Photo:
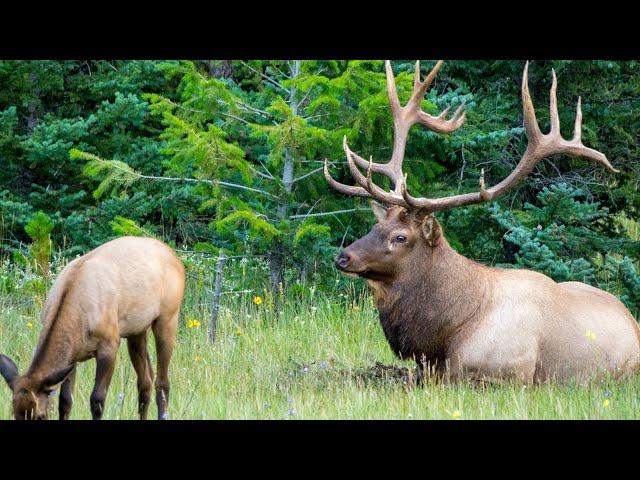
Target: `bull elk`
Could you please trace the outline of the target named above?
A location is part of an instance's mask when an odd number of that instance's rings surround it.
[[[115,367],[116,355],[121,338],[126,338],[129,354],[137,376],[139,414],[141,419],[146,419],[153,385],[153,370],[147,348],[147,331],[151,328],[155,337],[157,357],[156,399],[159,419],[165,418],[170,386],[168,372],[177,329],[179,313],[185,286],[185,270],[180,260],[168,246],[154,239],[134,237],[123,237],[107,243],[68,264],[55,281],[46,300],[42,316],[43,327],[35,354],[25,375],[19,375],[17,365],[8,357],[0,354],[0,373],[13,391],[13,414],[15,419],[45,419],[48,415],[50,393],[61,383],[59,399],[59,419],[68,419],[72,405],[76,363],[96,357],[95,383],[90,399],[92,419],[100,419],[103,414],[106,395]]]
[[[478,380],[512,380],[537,383],[552,379],[566,381],[572,378],[582,382],[601,373],[611,374],[615,377],[637,370],[640,364],[640,330],[632,315],[615,296],[581,282],[557,283],[545,275],[529,270],[492,268],[475,262],[457,253],[448,243],[434,212],[488,201],[500,196],[529,174],[542,159],[557,154],[588,158],[612,172],[617,172],[601,152],[585,147],[581,142],[582,103],[578,100],[573,139],[566,140],[561,137],[556,95],[557,81],[553,71],[550,101],[550,132],[544,135],[539,129],[528,87],[528,62],[524,69],[521,87],[525,130],[528,145],[519,163],[506,179],[487,189],[481,172],[478,191],[441,198],[415,198],[409,192],[402,166],[408,132],[416,122],[437,133],[452,133],[463,124],[465,117],[462,106],[448,119],[447,109],[437,116],[426,114],[420,107],[423,97],[442,65],[440,60],[423,82],[417,62],[413,91],[406,106],[400,104],[390,63],[386,61],[387,87],[394,127],[394,143],[390,161],[382,164],[366,160],[350,150],[345,136],[344,147],[350,171],[357,183],[356,187],[342,184],[330,177],[326,159],[323,172],[329,184],[343,194],[370,198],[377,223],[369,233],[346,248],[336,258],[336,267],[344,273],[365,278],[372,289],[384,334],[396,355],[404,359],[414,359],[418,365],[418,379],[422,378],[427,367],[438,377]],[[394,189],[388,192],[373,183],[372,173],[383,174],[391,180]]]

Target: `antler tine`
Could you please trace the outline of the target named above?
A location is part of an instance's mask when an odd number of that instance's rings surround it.
[[[479,180],[480,195],[484,202],[491,198],[490,194],[486,191],[485,185],[484,168],[482,168]]]
[[[428,128],[437,133],[450,133],[461,127],[466,118],[466,112],[462,111],[464,107],[464,102],[456,110],[452,118],[445,121],[443,113],[447,112],[451,107],[447,107],[439,116],[434,117],[421,111],[418,114],[418,123],[428,127]]]
[[[552,135],[556,134],[560,137],[560,123],[557,104],[557,79],[554,68],[552,71],[552,84],[550,92],[550,134]]]
[[[543,137],[548,138],[553,147],[557,150],[555,153],[564,153],[571,156],[588,158],[600,164],[613,173],[619,173],[619,171],[612,166],[604,154],[600,152],[584,146],[581,141],[582,114],[581,107],[581,98],[578,99],[575,124],[574,129],[574,137],[569,141],[564,140],[561,135],[559,118],[557,104],[557,79],[555,71],[552,68],[552,84],[550,94],[550,132]]]
[[[418,60],[416,64],[413,93],[412,100],[417,100],[418,104],[421,102],[424,95],[429,88],[443,64],[445,62],[440,59],[432,69],[423,82],[420,79],[420,61]]]
[[[393,72],[390,61],[386,59],[385,63],[385,67],[387,83],[387,89],[390,103],[394,119],[395,120],[398,113],[402,108],[399,101],[394,77]]]
[[[392,193],[386,192],[372,182],[372,171],[374,166],[383,167],[387,167],[384,165],[374,164],[371,157],[368,163],[366,178],[359,170],[354,161],[355,154],[350,150],[347,143],[345,141],[344,147],[350,172],[358,184],[371,194],[369,196],[388,203],[404,205],[400,198]],[[391,178],[396,184],[398,183],[391,174],[385,169],[383,172]]]
[[[439,60],[424,80],[424,82],[420,81],[420,62],[416,61],[416,66],[413,92],[411,97],[404,110],[416,113],[408,119],[410,124],[419,123],[438,133],[450,133],[461,127],[465,119],[465,114],[461,113],[464,107],[464,103],[458,107],[452,118],[447,121],[446,116],[450,108],[450,106],[435,117],[424,112],[420,109],[420,105],[427,90],[428,90],[444,62],[443,60]]]
[[[328,162],[325,158],[324,165],[324,174],[325,178],[331,187],[342,193],[353,196],[367,197],[371,197],[370,193],[362,187],[356,186],[351,186],[343,184],[339,182],[332,178],[329,172],[328,167]]]
[[[577,104],[575,124],[574,129],[574,136],[572,141],[577,142],[581,142],[582,115],[581,104],[581,98],[579,95]]]
[[[527,137],[530,143],[537,143],[542,135],[538,125],[532,100],[530,94],[528,84],[528,72],[529,62],[527,61],[525,65],[522,82],[522,91],[523,113],[523,121]]]
[[[425,198],[416,198],[410,195],[407,189],[407,174],[404,174],[404,180],[401,186],[401,194],[403,198],[409,207],[415,209],[422,209],[432,211],[433,207],[432,200]]]
[[[343,149],[347,155],[351,154],[352,158],[357,165],[361,168],[365,169],[369,167],[369,162],[361,157],[356,153],[349,149],[347,137],[346,134],[343,138]],[[373,163],[372,167],[374,173],[380,173],[387,174],[389,169],[387,165],[383,164]]]

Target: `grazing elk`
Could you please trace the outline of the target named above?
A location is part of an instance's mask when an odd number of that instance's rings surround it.
[[[608,372],[615,377],[638,369],[640,362],[640,331],[634,318],[621,302],[611,294],[580,282],[557,283],[545,275],[527,270],[493,268],[479,264],[457,253],[448,243],[434,212],[491,200],[504,193],[529,174],[538,162],[554,153],[590,159],[612,171],[617,172],[602,153],[586,147],[581,142],[581,106],[579,98],[573,140],[561,138],[556,96],[556,77],[554,71],[550,99],[550,133],[541,134],[528,88],[528,62],[525,67],[522,82],[524,122],[528,145],[520,162],[509,176],[492,188],[485,188],[483,171],[478,192],[434,199],[413,197],[409,194],[402,166],[407,136],[412,125],[419,123],[438,133],[451,133],[462,125],[465,117],[461,106],[450,119],[446,119],[448,108],[436,117],[421,111],[420,102],[443,63],[439,60],[424,82],[420,80],[419,61],[416,65],[413,93],[405,107],[400,104],[390,63],[386,62],[387,85],[394,125],[394,144],[390,161],[384,165],[367,161],[350,150],[345,137],[344,146],[350,170],[358,185],[349,187],[331,178],[325,159],[324,174],[330,185],[345,194],[376,199],[388,205],[388,209],[373,200],[372,207],[378,222],[369,233],[346,248],[336,258],[337,268],[345,273],[365,278],[372,289],[385,335],[392,349],[400,358],[416,360],[420,380],[426,366],[438,376],[445,375],[452,379],[493,380],[513,379],[530,383],[552,379],[585,381],[597,374]],[[394,190],[387,192],[372,182],[372,171],[391,178]],[[359,169],[366,169],[366,177]]]
[[[137,375],[140,419],[146,419],[153,385],[153,371],[147,348],[147,332],[150,327],[155,337],[157,357],[156,399],[159,419],[165,418],[169,395],[168,368],[174,345],[180,308],[185,286],[185,270],[180,260],[168,246],[154,239],[134,237],[123,237],[107,243],[68,264],[57,278],[46,300],[42,317],[43,325],[35,355],[25,375],[19,376],[16,364],[4,355],[0,355],[0,372],[13,392],[13,414],[16,419],[46,419],[50,394],[56,386],[62,383],[59,400],[59,419],[68,419],[71,410],[76,363],[96,357],[96,371],[94,388],[90,398],[92,419],[102,418],[106,395],[115,367],[116,355],[121,338],[126,338],[130,357]]]

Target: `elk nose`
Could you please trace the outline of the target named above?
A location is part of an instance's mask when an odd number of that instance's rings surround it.
[[[351,259],[350,255],[344,251],[342,251],[336,258],[335,263],[337,267],[341,269],[345,269],[348,266]]]

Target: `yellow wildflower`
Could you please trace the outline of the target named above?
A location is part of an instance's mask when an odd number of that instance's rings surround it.
[[[262,302],[263,301],[261,297],[259,296],[254,296],[253,299],[253,303],[256,305],[260,305]]]
[[[196,355],[195,358],[195,362],[198,362],[202,360],[202,356],[198,355]]]
[[[30,322],[29,321],[26,325],[26,326],[28,329],[32,329],[33,328],[33,324]]]
[[[462,413],[458,410],[454,410],[451,414],[452,418],[456,419],[461,417],[462,415]]]
[[[189,319],[187,325],[188,328],[197,328],[201,326],[201,322],[195,319]]]
[[[609,399],[605,399],[603,402],[603,407],[606,408],[608,407],[610,403]]]
[[[243,335],[243,333],[241,329],[239,328],[241,327],[237,327],[236,330],[235,335],[239,337],[239,336]]]
[[[590,330],[587,330],[585,334],[586,338],[590,341],[595,341],[596,337],[595,333]]]

